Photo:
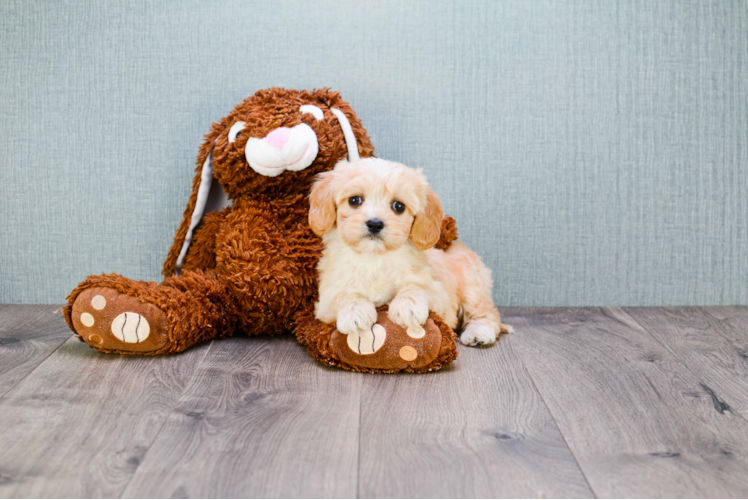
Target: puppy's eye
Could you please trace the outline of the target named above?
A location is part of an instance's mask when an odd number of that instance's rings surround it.
[[[405,206],[402,202],[398,201],[394,201],[392,205],[392,207],[393,211],[399,214],[402,214],[405,210]]]
[[[247,123],[240,121],[232,125],[229,131],[228,137],[229,143],[234,143],[241,132],[245,127]]]
[[[361,196],[351,196],[348,201],[350,206],[355,207],[362,205],[364,200]]]

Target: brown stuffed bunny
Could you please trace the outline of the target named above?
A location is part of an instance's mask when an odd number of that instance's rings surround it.
[[[316,174],[332,169],[340,159],[373,156],[373,146],[359,119],[339,94],[325,89],[310,92],[273,88],[257,91],[212,128],[200,150],[191,196],[163,269],[163,283],[135,281],[116,274],[90,276],[72,291],[62,312],[71,329],[94,349],[104,352],[126,354],[162,354],[182,351],[200,341],[227,337],[238,331],[250,335],[294,331],[318,361],[358,371],[429,371],[450,363],[456,355],[455,334],[433,313],[427,325],[428,334],[415,345],[381,315],[391,345],[379,351],[376,361],[350,352],[333,325],[326,325],[314,319],[313,306],[317,291],[316,265],[322,251],[322,240],[311,231],[308,221],[310,187]]]

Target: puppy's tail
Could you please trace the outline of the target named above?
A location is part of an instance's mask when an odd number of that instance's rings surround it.
[[[457,228],[455,219],[450,216],[445,216],[442,220],[441,227],[441,231],[439,239],[435,245],[435,248],[442,250],[448,249],[452,242],[458,238]]]

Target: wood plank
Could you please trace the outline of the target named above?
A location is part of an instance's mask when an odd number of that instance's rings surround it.
[[[173,412],[124,493],[124,497],[354,497],[356,492],[361,374],[328,368],[314,361],[293,336],[274,337],[236,338],[217,342],[198,368],[197,375]]]
[[[373,375],[364,377],[362,407],[359,497],[367,498],[388,497],[590,497],[592,493],[557,428],[511,344],[503,337],[496,345],[486,348],[461,347],[459,357],[453,367],[435,373],[420,375]]]
[[[195,370],[197,364],[209,349],[209,345],[198,346],[181,354],[162,357],[119,356],[98,353],[74,338],[70,338],[21,382],[8,392],[0,402],[0,497],[119,497]]]
[[[40,364],[45,359],[68,339],[73,335],[65,323],[57,305],[0,305],[0,397],[6,393]]]
[[[746,497],[748,491],[748,422],[720,404],[722,395],[705,388],[704,383],[621,309],[502,310],[506,322],[514,325],[519,333],[510,337],[596,495],[603,497]]]
[[[703,381],[707,387],[719,394],[732,409],[748,417],[748,307],[695,307],[657,308],[628,308],[624,311],[661,343]]]

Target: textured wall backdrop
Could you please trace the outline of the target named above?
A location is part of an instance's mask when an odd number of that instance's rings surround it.
[[[462,238],[482,255],[496,276],[495,298],[500,305],[633,305],[748,304],[748,2],[736,0],[430,2],[390,0],[364,2],[284,1],[257,3],[240,1],[100,2],[23,0],[0,2],[0,221],[0,302],[62,302],[68,291],[89,274],[114,271],[134,278],[156,280],[187,199],[197,150],[210,124],[255,90],[270,86],[305,88],[330,86],[341,91],[367,126],[379,156],[423,167],[449,213],[457,218]]]

